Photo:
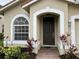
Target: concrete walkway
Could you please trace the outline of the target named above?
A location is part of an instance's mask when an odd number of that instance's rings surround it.
[[[41,48],[39,51],[38,55],[37,55],[36,59],[60,59],[58,51],[56,48]]]

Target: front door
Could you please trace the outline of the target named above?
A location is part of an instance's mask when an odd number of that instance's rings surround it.
[[[43,45],[47,46],[51,46],[55,45],[55,23],[54,25],[55,22],[54,17],[43,17]]]

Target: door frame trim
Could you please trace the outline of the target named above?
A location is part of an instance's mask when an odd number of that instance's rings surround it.
[[[47,12],[52,13],[54,13],[60,16],[59,19],[60,19],[59,22],[60,27],[59,31],[60,29],[59,34],[60,35],[64,34],[64,23],[65,25],[64,18],[64,12],[58,9],[50,8],[52,7],[48,6],[40,10],[34,12],[33,15],[33,36],[34,40],[36,40],[40,39],[37,34],[37,16],[44,13],[49,13]],[[61,50],[62,49],[63,49],[62,43],[59,39],[59,43],[57,43]],[[63,25],[62,26],[62,24],[63,24]]]

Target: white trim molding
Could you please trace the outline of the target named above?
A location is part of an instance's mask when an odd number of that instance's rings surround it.
[[[77,1],[74,0],[66,0],[66,1],[74,3]]]
[[[45,8],[37,11],[33,13],[33,37],[36,41],[38,39],[37,36],[37,16],[42,14],[45,13],[49,13],[47,12],[51,13],[54,13],[60,16],[59,19],[60,19],[59,24],[60,22],[60,35],[64,34],[64,12],[57,9],[50,8],[49,6]],[[60,46],[62,50],[62,45],[60,45]],[[60,44],[61,44],[61,43],[60,42]]]
[[[75,20],[78,19],[79,19],[79,15],[73,15],[75,16],[71,16],[71,21],[70,19],[71,23],[71,43],[72,45],[76,45],[76,41],[75,34]]]
[[[12,20],[11,25],[11,41],[15,40],[13,38],[13,24],[16,19],[16,18],[21,17],[27,18],[26,19],[29,23],[29,17],[25,14],[20,14],[16,15]]]
[[[38,1],[39,0],[32,0],[32,1],[22,6],[22,8],[24,8]]]

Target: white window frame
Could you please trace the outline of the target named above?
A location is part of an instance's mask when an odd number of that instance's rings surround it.
[[[26,19],[29,23],[29,17],[25,14],[19,14],[17,15],[12,19],[11,26],[11,41],[16,40],[14,38],[14,34],[12,33],[14,33],[13,29],[14,31],[13,27],[14,25],[15,27],[14,22],[16,19],[16,18],[21,17],[27,18]],[[15,25],[18,26],[30,26],[26,24],[27,25]],[[29,32],[28,35],[29,37]],[[20,39],[19,41],[21,41]],[[23,39],[23,41],[24,41],[24,40]]]
[[[78,19],[79,19],[79,15],[74,15],[70,17],[71,25],[71,44],[75,46],[76,46],[76,42],[75,29],[75,20]]]

